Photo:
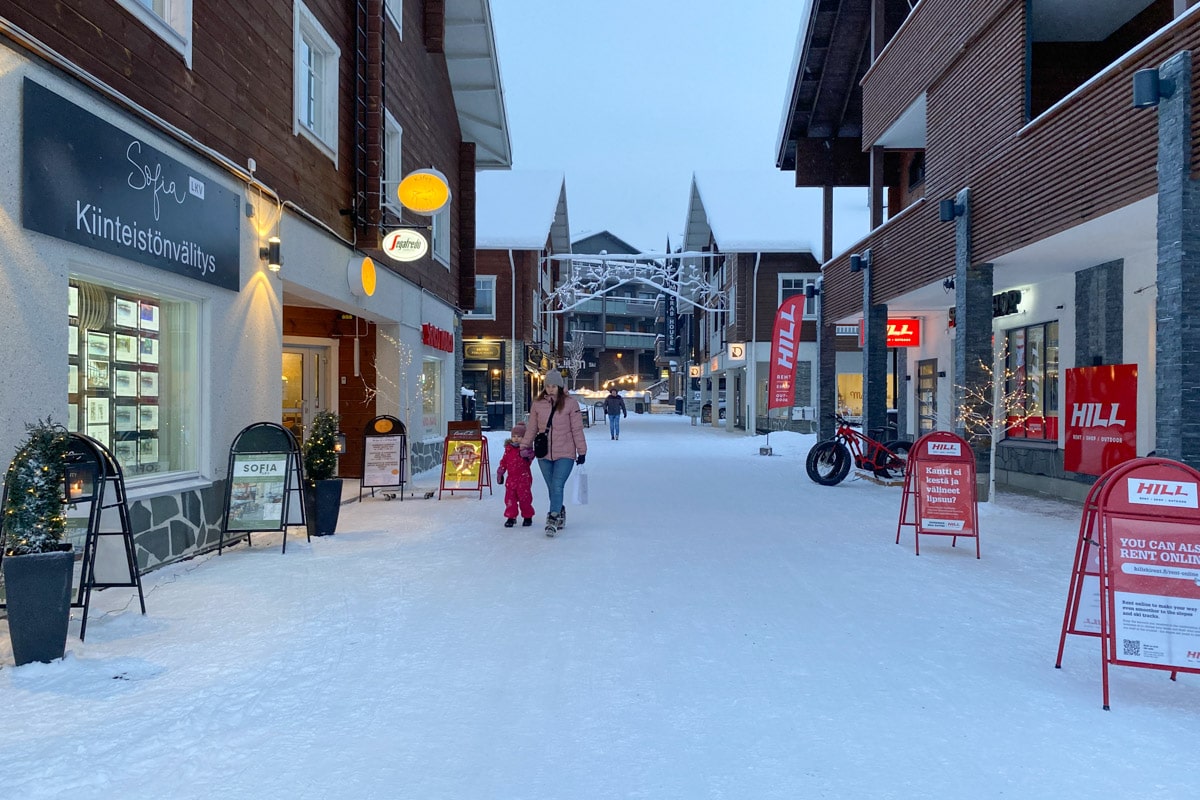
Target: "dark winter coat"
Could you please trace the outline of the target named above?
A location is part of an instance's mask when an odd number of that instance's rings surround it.
[[[606,415],[613,416],[620,414],[627,417],[626,405],[623,398],[618,395],[609,395],[604,401],[604,410]]]

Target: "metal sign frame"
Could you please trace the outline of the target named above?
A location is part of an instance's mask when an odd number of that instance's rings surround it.
[[[70,432],[69,436],[68,453],[75,458],[75,463],[90,466],[93,471],[93,495],[72,505],[88,504],[87,522],[81,559],[79,585],[71,608],[82,608],[80,640],[85,639],[91,591],[95,589],[116,588],[136,588],[142,615],[146,614],[144,593],[138,568],[123,473],[119,463],[103,443],[85,434]],[[125,570],[119,577],[106,572],[121,563]],[[0,525],[0,560],[3,560],[3,529]],[[101,569],[102,579],[97,578],[97,561],[105,562]],[[7,480],[0,508],[6,505],[8,484]],[[114,529],[104,530],[105,525],[114,522],[113,514],[105,511],[116,513]],[[114,552],[114,547],[121,547],[120,553]],[[7,603],[0,603],[0,608],[6,608]],[[112,542],[119,536],[120,543]]]
[[[305,524],[307,540],[312,541],[306,527],[305,486],[300,446],[293,433],[277,422],[258,422],[245,427],[231,442],[228,462],[227,481],[218,548],[218,556],[222,553],[227,537],[231,533],[229,523],[232,506],[236,456],[283,456],[285,460],[280,520],[276,527],[237,528],[232,531],[231,545],[245,538],[247,545],[252,546],[251,536],[253,532],[283,532],[282,553],[286,553],[288,526]]]
[[[359,502],[363,500],[364,489],[370,488],[370,496],[374,498],[376,489],[399,488],[399,497],[403,502],[404,494],[404,486],[407,482],[408,456],[408,447],[406,427],[398,418],[388,415],[381,415],[374,418],[365,426],[362,447],[362,478],[360,482]],[[400,445],[398,471],[399,480],[393,483],[383,484],[367,484],[367,464],[370,439],[391,439],[400,438]],[[392,499],[393,494],[387,492],[383,493],[387,499]]]
[[[947,431],[934,431],[919,438],[910,448],[905,473],[902,500],[895,541],[898,545],[903,527],[913,527],[915,554],[919,556],[919,538],[921,534],[952,536],[952,547],[956,546],[957,538],[974,538],[976,543],[976,559],[980,558],[978,503],[977,499],[975,457],[969,444],[965,439]],[[961,527],[955,529],[951,523],[939,528],[931,524],[943,518],[938,515],[926,516],[927,507],[930,503],[920,471],[926,466],[938,470],[936,478],[939,482],[944,480],[944,497],[954,499],[946,505],[959,506],[965,494],[969,509],[964,520],[945,519],[946,523],[961,522]]]

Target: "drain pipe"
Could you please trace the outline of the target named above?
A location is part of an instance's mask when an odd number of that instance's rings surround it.
[[[760,250],[756,255],[753,273],[752,306],[751,347],[748,354],[747,365],[747,425],[748,435],[752,436],[756,435],[757,381],[757,299],[758,277],[762,254]],[[767,443],[769,448],[769,423],[768,425]]]
[[[508,249],[508,259],[510,263],[510,304],[510,322],[511,326],[510,353],[510,374],[511,380],[510,401],[512,406],[513,420],[512,424],[515,425],[518,419],[516,386],[518,370],[516,339],[516,271],[513,250]]]

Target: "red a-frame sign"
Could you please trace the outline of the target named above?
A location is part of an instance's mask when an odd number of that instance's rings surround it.
[[[976,542],[976,558],[980,557],[975,457],[969,444],[962,438],[947,431],[934,431],[919,438],[909,450],[900,515],[897,528],[896,543],[900,541],[902,527],[914,528],[915,552],[919,556],[919,538],[921,534],[951,536],[954,547],[959,537],[974,538]]]
[[[1170,671],[1173,679],[1178,672],[1200,673],[1200,472],[1184,464],[1164,458],[1144,458],[1122,463],[1106,472],[1089,493],[1080,530],[1056,665],[1060,667],[1066,634],[1100,636],[1102,649],[1103,708],[1109,709],[1109,664]],[[1094,607],[1098,605],[1099,631],[1094,631]]]

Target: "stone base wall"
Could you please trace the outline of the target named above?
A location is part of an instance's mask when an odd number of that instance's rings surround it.
[[[175,495],[169,495],[129,503],[130,524],[133,533],[139,571],[144,572],[169,563],[190,557],[218,546],[224,509],[226,482],[222,479],[208,487]]]
[[[1071,501],[1083,502],[1096,479],[1092,476],[1069,472],[1063,469],[1063,450],[1055,448],[1028,447],[1001,442],[997,448],[996,461],[996,482],[998,487],[1008,486],[1058,496]]]

